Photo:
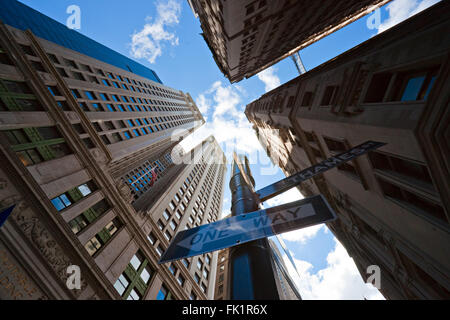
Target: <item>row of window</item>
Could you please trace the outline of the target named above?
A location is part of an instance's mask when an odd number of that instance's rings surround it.
[[[437,223],[449,223],[437,191],[434,186],[429,170],[426,166],[420,162],[377,151],[372,151],[368,155],[380,188],[383,193],[383,195],[405,208]],[[339,165],[337,168],[350,177],[364,184],[364,176],[357,166],[356,160]],[[343,141],[324,136],[323,139],[332,156],[338,154],[350,149],[349,145]],[[317,139],[313,133],[304,132],[312,149],[316,151],[316,155],[320,160],[325,158],[325,153]]]
[[[408,71],[390,72],[383,72],[374,74],[369,83],[363,99],[363,103],[372,103],[393,102],[398,101],[402,102],[413,101],[426,101],[435,82],[439,68],[438,64],[430,67],[420,68],[414,68]],[[338,104],[338,100],[342,88],[338,85],[330,85],[325,87],[320,100],[319,106],[334,106]],[[300,107],[312,107],[316,98],[316,91],[306,91],[300,99]],[[264,102],[261,101],[256,103],[257,105],[256,110],[266,110],[275,107],[272,102],[268,101]],[[288,100],[287,107],[293,107],[293,95]]]
[[[146,82],[133,79],[109,72],[106,72],[98,68],[93,69],[88,65],[64,57],[58,58],[55,54],[47,53],[51,61],[60,66],[56,66],[61,76],[68,77],[68,75],[63,67],[66,66],[72,69],[83,71],[84,74],[71,70],[72,75],[79,80],[86,81],[86,75],[90,82],[99,83],[98,79],[94,76],[100,76],[101,82],[105,85],[110,86],[112,82],[116,88],[121,88],[127,90],[138,91],[138,92],[156,95],[163,97],[182,100],[182,96],[178,92],[159,87]],[[35,55],[31,48],[27,46],[22,46],[27,54],[34,56]]]

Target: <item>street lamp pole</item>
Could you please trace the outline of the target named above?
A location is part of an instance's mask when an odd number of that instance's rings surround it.
[[[231,300],[280,300],[277,288],[275,278],[268,239],[264,238],[239,245],[230,248],[228,269],[230,273],[229,280],[229,294]],[[241,215],[250,212],[259,210],[258,201],[253,189],[255,185],[246,156],[241,155],[234,157],[232,164],[231,177],[229,185],[232,193],[232,216]]]

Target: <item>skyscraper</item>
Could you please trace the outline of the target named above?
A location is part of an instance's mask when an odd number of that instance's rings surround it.
[[[275,280],[278,294],[280,300],[301,300],[301,294],[298,290],[287,267],[282,255],[274,240],[272,239],[267,239],[270,247],[270,260],[272,265],[272,269],[275,275]],[[218,251],[217,272],[214,295],[216,300],[226,300],[230,299],[230,279],[229,281],[230,273],[230,252],[229,248]]]
[[[290,175],[368,140],[388,143],[378,150],[341,165],[301,184],[299,188],[305,196],[322,193],[336,210],[339,219],[327,225],[353,258],[363,278],[367,279],[373,272],[369,266],[380,267],[381,293],[388,299],[426,299],[449,298],[450,250],[450,212],[448,128],[449,70],[450,41],[447,30],[450,26],[450,4],[443,1],[375,37],[271,91],[247,106],[246,115],[267,148],[268,154],[286,175]]]
[[[0,299],[186,299],[194,295],[199,299],[212,298],[208,280],[215,275],[213,255],[203,258],[206,268],[199,274],[204,276],[198,286],[188,272],[184,271],[186,283],[177,281],[170,273],[167,265],[158,265],[159,249],[168,240],[154,228],[158,219],[165,217],[165,211],[153,205],[167,195],[168,186],[183,182],[191,165],[174,163],[172,156],[179,153],[174,145],[205,122],[190,95],[163,85],[155,72],[68,28],[17,1],[1,0],[0,23],[0,183],[0,208],[16,205],[11,215],[0,229]],[[222,187],[216,185],[224,171],[220,164],[208,164],[195,178],[200,189],[206,184],[212,194],[199,223],[215,219],[222,203]],[[81,271],[81,288],[68,286],[66,281],[74,269],[70,265]],[[182,211],[176,218],[178,227],[184,227],[188,218]],[[156,232],[156,238],[150,241],[149,232]],[[211,137],[205,142],[208,146],[215,143]]]
[[[264,0],[210,1],[188,0],[195,15],[199,18],[203,32],[202,35],[210,49],[219,68],[232,83],[250,77],[307,46],[336,31],[386,3],[391,0],[338,1],[330,0],[286,0],[270,1]]]

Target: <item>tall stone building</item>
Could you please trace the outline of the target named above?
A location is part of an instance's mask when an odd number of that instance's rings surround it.
[[[1,0],[0,23],[0,183],[0,209],[16,205],[7,221],[0,229],[0,299],[187,299],[192,296],[201,299],[214,297],[209,282],[215,276],[214,255],[191,259],[196,263],[202,260],[205,265],[197,286],[193,265],[189,270],[182,265],[176,279],[167,265],[158,265],[161,249],[167,245],[167,235],[191,224],[186,210],[190,210],[190,199],[200,193],[213,193],[206,202],[202,197],[201,218],[195,217],[195,224],[216,219],[222,203],[224,165],[209,163],[205,166],[174,162],[173,156],[179,157],[177,142],[205,122],[190,95],[163,85],[155,72],[84,36],[16,1]],[[213,138],[209,138],[201,149],[194,152],[200,157],[223,161],[222,156]],[[188,201],[180,194],[180,209],[162,208],[164,197],[174,196],[171,190],[176,187],[185,192]],[[81,289],[70,289],[66,284],[72,265],[79,266],[81,273]],[[172,228],[163,234],[158,228],[159,218]],[[195,185],[195,192],[184,189],[184,183],[190,188]]]
[[[345,1],[323,0],[279,0],[275,1],[261,0],[238,0],[232,1],[188,0],[195,15],[199,18],[203,32],[202,35],[210,49],[219,68],[232,83],[252,76],[333,32],[356,20],[377,8],[389,2],[391,0],[349,0]]]
[[[443,1],[415,16],[304,74],[269,92],[247,106],[246,115],[267,148],[268,155],[288,176],[368,140],[380,141],[388,144],[379,149],[302,183],[299,188],[305,196],[321,193],[325,195],[337,212],[339,219],[328,225],[353,258],[363,278],[368,279],[367,266],[378,265],[381,271],[381,293],[388,299],[421,299],[450,298],[450,225],[449,151],[448,138],[450,83],[449,79],[450,55],[450,3]]]

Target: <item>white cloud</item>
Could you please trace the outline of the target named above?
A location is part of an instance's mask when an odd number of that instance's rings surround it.
[[[280,80],[276,74],[275,76],[275,71],[277,70],[273,67],[270,67],[260,72],[257,76],[265,85],[265,91],[267,92],[281,85]]]
[[[386,5],[386,10],[389,11],[389,16],[378,28],[378,33],[380,33],[403,21],[436,3],[441,0],[395,0]]]
[[[157,57],[162,55],[163,43],[164,41],[168,42],[172,45],[178,45],[179,41],[178,37],[173,33],[166,30],[167,27],[175,25],[179,23],[179,17],[181,13],[181,6],[179,2],[175,0],[170,0],[166,2],[159,2],[157,5],[157,17],[152,21],[152,17],[147,17],[148,23],[146,23],[141,31],[136,32],[132,35],[131,50],[130,54],[135,58],[140,59],[147,59],[150,63],[154,63]]]
[[[317,225],[301,229],[288,232],[281,234],[282,238],[286,241],[297,242],[301,244],[304,244],[309,240],[313,238],[317,235],[320,230],[325,230],[326,228],[324,224],[319,224],[321,225]]]
[[[245,92],[243,89],[234,85],[228,85],[224,84],[220,81],[216,81],[209,89],[198,96],[196,100],[196,104],[201,110],[204,115],[209,114],[211,115],[205,125],[198,129],[184,140],[180,144],[188,151],[209,135],[214,135],[229,160],[231,160],[233,150],[247,154],[249,158],[256,152],[263,153],[262,148],[251,125],[248,121],[244,113],[245,107],[242,97]]]
[[[311,263],[293,258],[299,272],[300,278],[294,270],[286,255],[283,257],[288,267],[288,271],[294,280],[304,300],[360,300],[365,298],[369,300],[383,300],[384,298],[378,290],[373,286],[364,282],[353,260],[348,254],[343,246],[335,239],[336,245],[333,251],[330,252],[327,257],[327,267],[320,270],[316,273],[311,273],[313,267]],[[381,273],[381,287],[383,284],[383,276]]]

